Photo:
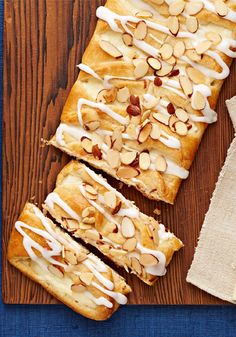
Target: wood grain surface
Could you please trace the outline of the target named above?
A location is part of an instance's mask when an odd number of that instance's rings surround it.
[[[4,41],[4,70],[3,163],[3,280],[2,285],[3,299],[5,303],[42,303],[51,304],[57,302],[40,287],[25,277],[6,262],[6,249],[12,227],[27,200],[33,200],[40,205],[54,186],[57,174],[68,161],[69,157],[54,148],[41,146],[41,138],[48,139],[55,132],[65,100],[78,74],[76,66],[80,61],[84,50],[94,30],[96,22],[96,7],[105,1],[93,0],[9,0],[5,2]],[[228,147],[233,137],[233,129],[225,107],[225,100],[235,94],[235,82],[236,68],[234,64],[230,76],[224,84],[218,104],[218,122],[208,128],[191,169],[189,178],[183,183],[174,206],[150,201],[146,199],[132,188],[123,187],[122,192],[126,197],[135,201],[142,211],[150,215],[157,206],[162,210],[160,219],[184,241],[185,247],[174,258],[168,270],[167,276],[160,279],[153,288],[145,285],[135,277],[119,270],[125,276],[133,290],[129,298],[130,304],[220,304],[225,303],[186,283],[186,275],[191,263],[202,223],[221,167],[224,161]],[[118,186],[116,181],[109,177],[108,181],[114,186]]]

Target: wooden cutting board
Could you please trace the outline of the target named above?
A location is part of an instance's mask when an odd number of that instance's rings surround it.
[[[3,299],[5,303],[39,303],[52,304],[58,302],[40,287],[9,265],[6,259],[6,250],[11,229],[26,201],[30,199],[40,205],[44,200],[47,194],[53,190],[57,174],[69,160],[68,156],[53,147],[41,147],[41,138],[48,139],[55,132],[65,100],[78,74],[76,64],[80,63],[83,52],[93,33],[96,22],[95,9],[105,1],[99,0],[7,0],[5,4],[4,39],[4,79],[3,153],[3,280],[2,285]],[[130,304],[222,304],[223,302],[186,283],[186,275],[191,263],[202,223],[221,167],[224,161],[227,149],[233,137],[233,129],[225,107],[225,99],[235,95],[235,82],[236,68],[234,64],[230,77],[226,80],[221,93],[217,109],[219,118],[218,122],[208,128],[191,169],[189,178],[183,182],[174,206],[150,201],[132,188],[123,187],[122,192],[128,198],[135,201],[142,211],[150,215],[157,206],[162,210],[161,219],[185,243],[185,247],[175,256],[168,270],[167,276],[160,279],[153,288],[145,285],[134,276],[129,275],[121,270],[133,290],[129,298]],[[118,186],[116,181],[109,177],[108,181],[114,186]]]

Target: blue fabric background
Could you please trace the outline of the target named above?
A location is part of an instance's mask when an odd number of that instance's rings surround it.
[[[63,305],[46,306],[40,305],[4,305],[1,301],[0,306],[0,337],[91,337],[116,337],[120,336],[124,337],[128,336],[143,337],[168,337],[172,336],[177,337],[236,337],[236,307],[230,306],[227,307],[219,306],[129,306],[121,307],[119,311],[109,320],[105,322],[97,322],[91,321],[78,315]],[[2,52],[3,14],[3,0],[0,0],[0,34],[1,38],[0,47],[0,72],[2,76]],[[0,97],[2,103],[2,92],[0,89]],[[13,0],[16,1],[26,1],[24,0]]]

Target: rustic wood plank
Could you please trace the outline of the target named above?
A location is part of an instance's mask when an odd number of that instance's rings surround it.
[[[5,5],[4,38],[4,78],[3,154],[3,299],[5,303],[58,303],[41,288],[10,266],[6,259],[6,250],[11,228],[26,201],[32,199],[40,205],[47,194],[53,189],[56,176],[69,158],[56,149],[41,146],[41,138],[48,139],[54,132],[58,124],[62,107],[78,73],[76,67],[93,32],[96,22],[95,13],[96,7],[105,2],[101,0],[23,0],[6,0]],[[122,193],[136,202],[143,212],[152,215],[154,208],[158,206],[162,212],[160,219],[172,229],[185,243],[185,247],[174,258],[166,277],[160,279],[154,287],[145,286],[135,277],[120,270],[134,290],[130,297],[130,304],[222,304],[223,302],[186,283],[185,278],[193,257],[194,250],[204,216],[228,147],[233,136],[233,129],[225,107],[225,100],[235,94],[235,88],[232,79],[236,72],[236,68],[234,64],[231,76],[224,84],[218,105],[219,122],[208,128],[192,167],[189,179],[183,183],[174,206],[149,201],[132,188],[122,187]],[[109,177],[109,182],[114,186],[118,186],[116,181]]]

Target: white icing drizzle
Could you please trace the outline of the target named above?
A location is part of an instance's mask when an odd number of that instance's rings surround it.
[[[201,93],[206,98],[205,101],[205,107],[202,111],[204,115],[205,116],[199,116],[193,115],[191,114],[190,116],[192,120],[192,121],[201,122],[212,123],[216,121],[217,119],[217,113],[212,109],[211,108],[207,99],[211,94],[211,90],[208,86],[201,84],[197,85],[194,85],[193,88],[192,100],[197,91]],[[192,101],[193,109],[194,107],[194,101]]]
[[[99,306],[102,305],[107,306],[105,307],[112,308],[113,306],[113,304],[108,300],[104,297],[101,297],[97,298],[91,293],[87,291],[84,292],[86,296],[92,300],[95,304]]]
[[[204,4],[205,9],[216,14],[217,14],[214,4],[212,2],[208,0],[201,0]],[[232,11],[229,7],[228,9],[228,12],[226,16],[223,17],[223,18],[233,22],[236,22],[236,12]]]
[[[54,207],[54,204],[56,204],[60,207],[70,216],[74,219],[78,221],[81,221],[81,219],[78,214],[69,207],[60,197],[57,193],[53,192],[46,197],[45,204],[51,209],[55,208]]]
[[[118,304],[122,304],[123,305],[127,303],[127,297],[122,294],[118,292],[115,292],[105,289],[98,284],[96,282],[92,281],[92,285],[102,292],[106,294],[110,297],[111,297],[116,300],[116,301]]]
[[[100,76],[90,67],[87,65],[80,63],[78,66],[79,69],[89,74],[95,78],[99,80],[102,80]]]
[[[94,275],[99,281],[99,282],[103,284],[107,289],[112,290],[114,289],[114,285],[113,282],[112,282],[105,277],[99,272],[98,272],[94,266],[94,264],[90,261],[86,260],[82,262]]]
[[[162,276],[166,274],[166,270],[165,266],[166,262],[166,257],[162,252],[155,250],[149,249],[143,246],[138,242],[137,244],[137,248],[139,249],[142,254],[150,254],[154,256],[158,259],[158,261],[160,262],[153,266],[145,267],[145,269],[149,274],[157,276]]]

